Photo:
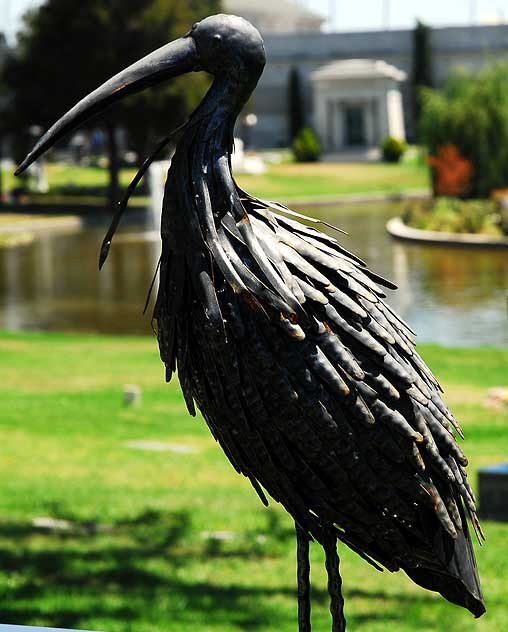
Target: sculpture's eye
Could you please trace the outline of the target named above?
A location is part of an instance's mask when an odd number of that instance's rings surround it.
[[[219,44],[222,40],[222,36],[219,34],[217,34],[213,36],[213,40],[214,44]]]

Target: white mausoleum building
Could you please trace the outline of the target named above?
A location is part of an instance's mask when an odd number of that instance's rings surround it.
[[[405,141],[405,131],[402,95],[400,86],[406,79],[406,73],[381,60],[363,59],[350,59],[330,62],[310,74],[310,78],[313,88],[313,112],[314,126],[326,151],[334,152],[361,147],[377,147],[388,135]]]

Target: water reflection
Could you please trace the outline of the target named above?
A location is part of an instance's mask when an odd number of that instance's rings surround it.
[[[145,300],[159,256],[159,242],[148,234],[125,232],[117,236],[108,261],[100,274],[97,269],[97,254],[104,233],[101,227],[74,234],[45,234],[29,245],[0,250],[0,327],[10,329],[37,329],[116,333],[147,333],[151,331],[150,316],[141,316]],[[507,251],[469,250],[430,247],[392,242],[384,228],[386,220],[399,212],[398,205],[304,209],[350,232],[350,237],[338,236],[343,245],[360,256],[378,273],[394,280],[399,286],[398,292],[390,293],[388,300],[419,334],[419,341],[456,345],[508,345],[508,255]]]
[[[506,253],[487,251],[444,250],[417,246],[402,246],[396,243],[393,256],[406,267],[402,273],[397,266],[394,271],[398,282],[403,275],[405,279],[401,296],[397,298],[399,307],[419,334],[419,339],[448,344],[449,339],[455,344],[468,346],[475,345],[502,345],[508,343],[508,308],[507,299],[508,277],[508,259]],[[403,258],[396,253],[404,251]]]
[[[151,331],[149,316],[143,317],[142,313],[149,286],[159,258],[160,246],[156,240],[143,238],[140,233],[131,237],[123,234],[116,239],[107,262],[102,271],[98,271],[98,251],[103,235],[101,229],[71,234],[51,234],[43,235],[33,243],[25,246],[0,250],[0,327],[13,330],[30,329],[113,333],[146,333]]]
[[[350,232],[350,236],[343,241],[344,245],[367,261],[371,268],[393,280],[400,287],[397,292],[389,293],[388,301],[410,324],[418,334],[418,341],[457,346],[469,346],[484,345],[505,346],[508,342],[508,252],[504,250],[472,249],[428,246],[393,241],[383,228],[387,220],[400,212],[400,205],[385,205],[342,209],[327,209],[322,215]]]

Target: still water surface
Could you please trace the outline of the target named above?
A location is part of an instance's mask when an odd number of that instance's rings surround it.
[[[105,229],[90,228],[74,234],[43,234],[29,245],[0,249],[0,328],[15,330],[48,330],[138,334],[151,332],[150,317],[141,315],[147,293],[159,256],[158,240],[142,238],[142,231],[129,227],[115,239],[108,261],[100,274],[97,269],[97,254]],[[391,240],[384,228],[387,219],[400,213],[400,206],[391,204],[314,209],[303,211],[318,216],[350,232],[350,236],[337,235],[342,244],[365,260],[374,271],[395,281],[399,287],[398,292],[389,292],[388,301],[409,323],[418,334],[418,341],[439,343],[451,346],[508,346],[508,252],[405,244]]]

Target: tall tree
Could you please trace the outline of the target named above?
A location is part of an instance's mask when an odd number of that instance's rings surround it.
[[[292,143],[298,134],[306,124],[302,90],[300,74],[298,68],[294,67],[290,70],[288,86],[288,101],[289,123],[290,141]]]
[[[5,83],[5,62],[7,55],[8,48],[4,34],[0,32],[0,206],[3,199],[3,175],[1,166],[3,158],[4,142],[4,138],[6,133],[6,122],[5,118],[8,101],[8,95]]]
[[[219,10],[220,0],[82,0],[76,3],[65,0],[47,0],[39,8],[26,14],[19,38],[16,53],[7,65],[6,78],[14,95],[9,118],[10,128],[18,131],[20,155],[27,148],[24,132],[30,125],[37,124],[46,128],[75,103],[107,79],[146,54],[185,33],[193,22]],[[115,106],[103,124],[106,133],[110,173],[109,200],[112,209],[118,197],[118,170],[119,166],[117,136],[119,125],[127,129],[135,149],[142,155],[152,139],[180,123],[206,87],[206,79],[197,75],[190,75],[182,80],[163,86],[149,94],[136,95]]]
[[[413,57],[412,80],[413,118],[415,134],[418,137],[418,123],[420,118],[422,106],[422,100],[421,93],[423,88],[429,88],[433,87],[433,76],[431,38],[431,29],[419,20],[413,32]]]

